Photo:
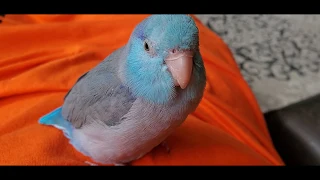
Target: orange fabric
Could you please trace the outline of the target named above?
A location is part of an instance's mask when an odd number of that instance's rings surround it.
[[[94,162],[89,158],[84,156],[75,150],[64,136],[61,131],[49,126],[40,125],[38,121],[41,116],[48,113],[62,104],[64,96],[80,75],[84,73],[96,65],[117,48],[125,44],[135,25],[149,15],[6,15],[0,27],[0,112],[1,116],[0,125],[0,164],[5,165],[87,165],[85,161]],[[195,19],[200,31],[200,47],[207,71],[208,82],[203,100],[196,111],[167,140],[171,152],[167,153],[165,148],[159,146],[142,158],[133,162],[132,165],[284,165],[276,151],[269,136],[263,116],[251,91],[243,79],[229,49],[219,37]]]

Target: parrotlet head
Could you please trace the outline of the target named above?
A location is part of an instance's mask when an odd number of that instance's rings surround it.
[[[196,86],[195,78],[198,73],[203,73],[202,60],[199,51],[199,40],[198,29],[192,17],[188,15],[152,15],[147,18],[137,25],[132,33],[129,41],[127,45],[128,49],[128,54],[125,65],[125,78],[135,94],[154,103],[166,103],[174,99],[178,95],[177,93],[185,91],[196,91],[191,86]]]

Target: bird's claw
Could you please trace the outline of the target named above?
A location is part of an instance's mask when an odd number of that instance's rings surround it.
[[[170,153],[170,149],[166,141],[163,141],[161,144],[161,146],[165,148],[167,153]]]

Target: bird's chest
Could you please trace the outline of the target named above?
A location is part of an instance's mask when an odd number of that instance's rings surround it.
[[[149,104],[141,101],[134,104],[132,109],[126,116],[128,120],[125,122],[123,124],[129,132],[132,133],[132,136],[140,136],[141,139],[148,138],[153,138],[164,135],[181,124],[186,117],[185,114],[183,106],[165,106]]]
[[[123,141],[122,140],[121,145],[127,148],[130,147],[135,150],[142,149],[149,150],[160,143],[178,127],[185,119],[187,115],[187,109],[182,108],[182,106],[162,106],[152,105],[142,102],[137,102],[132,108],[132,109],[127,115],[127,121],[122,123],[122,130],[119,129],[119,135]]]

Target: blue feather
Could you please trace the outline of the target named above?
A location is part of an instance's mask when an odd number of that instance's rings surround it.
[[[70,144],[74,146],[77,150],[86,155],[89,154],[83,150],[79,144],[73,137],[72,135],[73,127],[71,123],[63,118],[61,113],[62,109],[63,108],[59,107],[46,115],[40,118],[39,123],[44,125],[53,126],[58,129],[62,130],[63,133],[65,137],[66,137],[70,140]]]

